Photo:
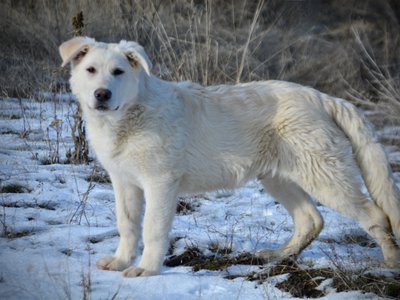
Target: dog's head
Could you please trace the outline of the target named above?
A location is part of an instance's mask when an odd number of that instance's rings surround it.
[[[63,43],[59,48],[60,54],[63,61],[62,66],[71,63],[71,77],[70,81],[72,91],[78,98],[83,107],[93,111],[108,112],[118,110],[121,106],[136,98],[139,91],[141,79],[150,75],[151,63],[142,46],[134,42],[124,40],[117,44],[109,44],[98,42],[91,38],[85,37],[77,37]]]

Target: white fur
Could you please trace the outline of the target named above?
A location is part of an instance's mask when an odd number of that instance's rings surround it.
[[[381,247],[386,263],[391,266],[399,266],[400,252],[391,232],[400,238],[400,198],[384,151],[377,141],[365,118],[349,103],[300,85],[279,81],[254,82],[242,84],[205,87],[189,82],[179,83],[163,81],[150,74],[151,63],[141,46],[136,43],[123,41],[119,44],[103,44],[84,37],[65,42],[60,49],[64,64],[72,61],[71,87],[80,102],[87,125],[88,136],[98,158],[109,173],[115,190],[117,221],[121,240],[114,256],[101,259],[97,262],[99,268],[110,270],[124,270],[124,276],[146,276],[158,274],[168,245],[168,235],[176,208],[178,194],[237,187],[255,176],[275,198],[286,207],[293,218],[295,227],[292,238],[279,250],[262,250],[256,254],[266,260],[279,260],[297,254],[317,237],[323,226],[323,221],[309,196],[357,220]],[[113,92],[106,111],[97,111],[94,91],[99,88],[105,88]],[[138,267],[130,265],[136,254],[144,203],[146,203],[143,224],[144,251]],[[361,172],[374,202],[361,193],[356,177]],[[116,67],[125,72],[117,77],[111,74]],[[95,67],[96,73],[92,74],[87,71],[88,67]],[[127,55],[137,60],[128,62]]]

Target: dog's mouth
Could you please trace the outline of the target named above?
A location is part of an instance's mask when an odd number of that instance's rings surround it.
[[[112,109],[108,106],[103,104],[99,104],[95,106],[95,110],[102,112],[112,111],[116,111],[120,108],[119,107],[118,105],[117,107]]]

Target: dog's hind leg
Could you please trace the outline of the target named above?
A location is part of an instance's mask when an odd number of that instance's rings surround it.
[[[400,267],[400,250],[395,241],[391,231],[391,227],[387,217],[383,210],[361,192],[360,183],[356,180],[357,168],[350,153],[344,158],[339,156],[334,160],[321,159],[318,155],[308,156],[313,160],[307,164],[303,161],[304,165],[300,166],[300,170],[295,171],[292,178],[300,186],[318,201],[358,221],[368,234],[372,236],[381,248],[386,264],[391,267]],[[340,152],[336,151],[337,155]]]
[[[280,261],[291,256],[296,256],[315,239],[323,228],[323,220],[310,197],[306,192],[296,184],[288,180],[275,177],[262,177],[261,182],[269,194],[285,207],[293,218],[294,226],[294,231],[292,237],[279,249],[270,249],[262,250],[256,253],[256,256],[266,261]]]

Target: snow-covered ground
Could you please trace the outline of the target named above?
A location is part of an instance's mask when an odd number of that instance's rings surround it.
[[[293,298],[290,294],[274,287],[277,281],[285,280],[285,275],[273,277],[261,283],[246,280],[242,277],[224,279],[229,275],[245,275],[253,271],[259,272],[264,271],[258,266],[236,265],[221,271],[202,270],[195,272],[189,267],[163,267],[161,275],[147,278],[123,278],[121,273],[96,270],[95,263],[99,257],[113,254],[118,242],[112,186],[108,183],[92,182],[87,179],[95,172],[101,172],[98,164],[93,162],[88,165],[58,164],[48,164],[58,157],[63,163],[66,153],[73,147],[71,136],[71,116],[74,109],[73,101],[64,96],[38,103],[30,100],[0,99],[0,186],[2,190],[0,198],[0,298],[5,299],[154,299],[279,299]],[[171,237],[174,242],[173,255],[181,254],[188,247],[196,247],[206,255],[211,254],[213,246],[232,248],[231,257],[244,252],[254,253],[258,249],[280,246],[291,234],[292,222],[285,209],[264,192],[258,182],[252,181],[243,187],[232,191],[219,191],[195,196],[183,200],[190,203],[193,210],[175,217]],[[363,270],[378,266],[383,257],[376,246],[369,244],[365,234],[355,222],[326,208],[318,206],[325,220],[325,227],[318,239],[302,252],[298,260],[300,264],[314,268],[338,266]],[[323,299],[374,299],[378,296],[355,291],[337,293],[333,290]]]

